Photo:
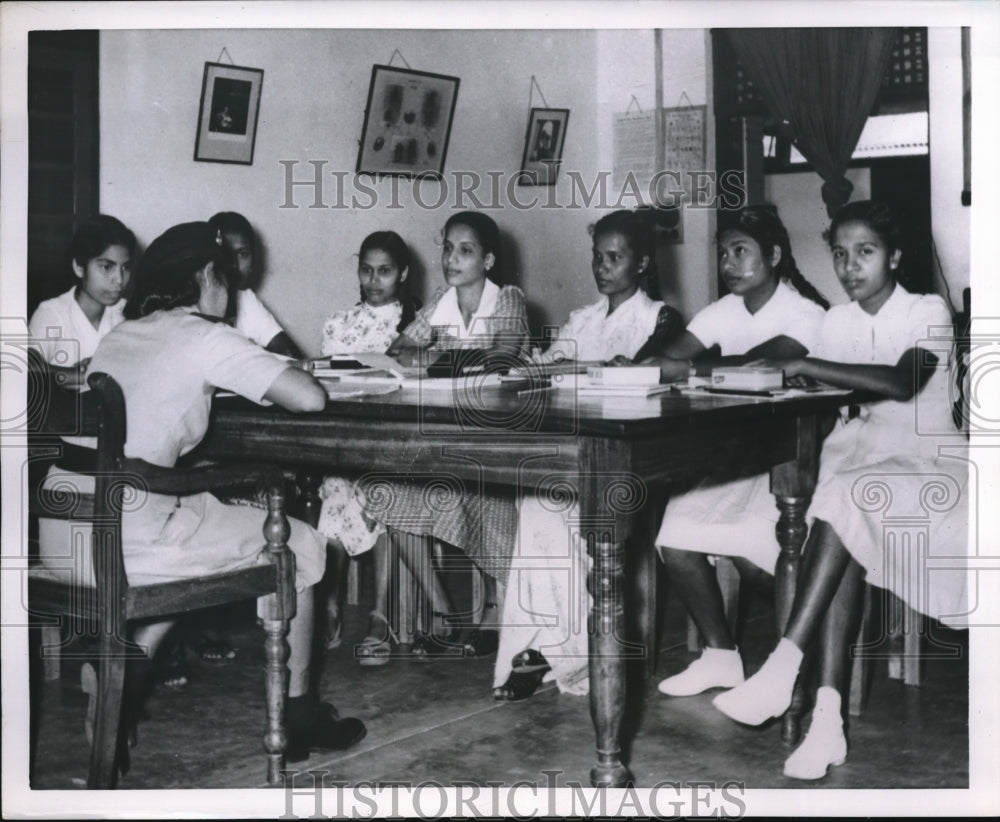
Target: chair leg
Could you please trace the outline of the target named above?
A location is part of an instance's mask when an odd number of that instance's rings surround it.
[[[43,677],[45,681],[51,681],[58,680],[61,675],[61,651],[62,637],[60,625],[44,625],[40,627],[41,643],[40,651],[42,660]]]
[[[117,781],[118,771],[117,757],[126,661],[121,648],[114,648],[110,642],[102,641],[100,657],[98,661],[99,671],[98,690],[93,743],[91,749],[87,789],[113,789]]]
[[[295,558],[287,545],[290,529],[285,512],[284,479],[277,475],[272,479],[268,494],[268,512],[263,529],[269,560],[276,565],[276,593],[257,599],[257,611],[265,632],[265,675],[266,727],[264,745],[267,757],[267,780],[269,784],[279,784],[282,780],[288,739],[286,730],[285,713],[288,692],[290,648],[287,639],[290,620],[295,617],[298,604],[295,585]]]
[[[867,704],[870,687],[872,668],[871,661],[866,655],[866,649],[870,642],[872,621],[872,596],[870,586],[865,585],[863,612],[856,643],[851,650],[853,657],[851,668],[851,672],[848,707],[850,716],[861,716]]]
[[[888,628],[889,640],[889,678],[902,680],[904,684],[916,687],[920,686],[920,653],[921,637],[926,623],[925,618],[898,598],[890,595]]]
[[[264,647],[265,653],[265,676],[266,728],[264,745],[267,756],[267,780],[269,784],[279,784],[282,780],[281,773],[284,769],[287,746],[287,735],[285,717],[285,709],[288,692],[288,662],[290,651],[287,639],[289,624],[288,619],[271,619],[262,616],[261,622],[265,633]],[[265,602],[273,597],[265,597],[260,602]]]
[[[645,674],[648,678],[655,674],[658,656],[657,607],[657,585],[658,561],[655,549],[655,539],[659,523],[652,505],[647,505],[635,517],[630,549],[625,557],[629,567],[626,578],[632,581],[630,595],[632,603],[631,612],[634,616],[635,639],[643,646]]]

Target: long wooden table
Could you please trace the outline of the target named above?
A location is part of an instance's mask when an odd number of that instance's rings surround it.
[[[625,663],[645,650],[625,641],[626,561],[631,573],[655,580],[655,554],[647,538],[630,540],[638,516],[657,488],[699,478],[724,464],[768,470],[780,515],[777,533],[781,548],[776,574],[777,623],[783,627],[791,607],[800,550],[806,535],[804,516],[815,482],[818,451],[818,419],[844,402],[843,397],[812,395],[779,401],[714,396],[696,397],[670,393],[652,398],[581,398],[569,389],[522,394],[507,386],[472,387],[452,391],[409,389],[386,395],[330,400],[323,413],[295,414],[233,398],[216,400],[204,452],[214,457],[271,460],[290,466],[353,474],[448,476],[466,482],[543,492],[569,482],[579,491],[582,534],[591,555],[590,704],[596,735],[597,760],[590,773],[594,786],[623,787],[631,777],[620,756],[620,731],[625,708]],[[790,740],[798,737],[798,706],[793,704],[784,720],[783,735]]]

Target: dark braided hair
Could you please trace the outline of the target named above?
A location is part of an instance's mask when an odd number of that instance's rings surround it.
[[[638,260],[645,256],[649,259],[646,268],[640,273],[639,286],[649,298],[655,301],[661,300],[658,275],[655,258],[656,246],[656,228],[649,211],[617,210],[602,217],[594,224],[589,227],[590,236],[595,239],[600,235],[615,233],[621,234],[625,239],[634,256]]]
[[[906,283],[906,277],[903,265],[905,259],[904,244],[904,234],[902,224],[888,205],[882,202],[870,200],[862,200],[846,204],[835,215],[829,227],[823,234],[823,238],[831,249],[838,229],[847,222],[858,222],[863,223],[876,233],[885,245],[889,255],[896,251],[901,251],[900,261],[893,273],[895,280]]]
[[[823,296],[800,272],[792,254],[789,235],[779,216],[776,206],[769,204],[751,206],[733,212],[722,212],[715,240],[720,241],[726,232],[737,231],[749,236],[758,244],[765,255],[770,256],[776,246],[780,251],[780,259],[774,269],[779,278],[786,280],[803,296],[828,310],[830,304]]]
[[[370,233],[363,241],[359,251],[359,260],[367,251],[377,250],[386,253],[392,260],[401,273],[410,266],[411,256],[408,246],[396,232],[387,230]],[[398,293],[397,298],[402,308],[401,319],[395,330],[400,333],[413,321],[419,305],[416,300],[404,293]],[[366,302],[363,287],[360,296],[362,302]],[[404,283],[400,282],[400,290],[404,289]]]
[[[251,251],[256,252],[256,234],[247,218],[238,212],[218,212],[208,219],[208,223],[213,229],[224,234],[230,233],[239,235],[246,239],[251,247]]]
[[[140,260],[135,273],[135,289],[124,310],[124,316],[129,320],[144,317],[156,311],[194,305],[198,302],[202,290],[195,276],[208,262],[214,263],[214,278],[231,290],[230,256],[224,246],[217,241],[217,231],[204,221],[177,225],[167,230],[150,244]]]

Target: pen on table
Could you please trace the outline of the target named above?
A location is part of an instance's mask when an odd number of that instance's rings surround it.
[[[547,391],[554,389],[555,386],[550,384],[531,388],[519,390],[516,394],[519,396]]]

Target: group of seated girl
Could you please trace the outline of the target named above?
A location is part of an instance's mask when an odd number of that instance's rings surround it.
[[[951,315],[940,297],[911,294],[896,281],[903,260],[898,227],[884,205],[852,202],[833,220],[827,236],[836,273],[851,302],[832,309],[796,268],[787,231],[771,205],[720,214],[717,271],[730,292],[695,315],[686,328],[679,313],[658,299],[655,231],[643,213],[617,211],[600,218],[591,230],[592,272],[601,300],[572,313],[548,351],[535,358],[658,364],[664,383],[707,374],[718,364],[758,362],[781,367],[788,378],[803,376],[872,395],[857,413],[844,416],[824,443],[795,603],[785,636],[760,672],[744,682],[743,663],[727,625],[710,557],[724,555],[773,575],[778,550],[775,529],[778,514],[766,476],[716,475],[670,500],[656,542],[675,589],[704,637],[706,649],[687,669],[660,682],[659,691],[676,698],[728,687],[713,703],[737,721],[758,724],[787,709],[804,653],[816,644],[821,674],[809,734],[784,767],[789,776],[815,780],[847,756],[840,701],[863,581],[888,589],[922,612],[941,619],[964,613],[962,574],[932,574],[922,587],[903,577],[883,551],[880,519],[850,496],[859,477],[882,473],[904,495],[920,473],[946,471],[960,488],[960,504],[940,513],[931,528],[932,551],[964,552],[965,477],[962,460],[940,458],[935,438],[916,434],[915,406],[919,398],[922,422],[949,419],[946,377],[936,356],[922,343],[931,327],[948,327]],[[403,474],[376,490],[334,474],[324,480],[318,532],[296,521],[290,544],[299,559],[300,606],[293,629],[291,696],[302,701],[290,717],[294,748],[343,747],[364,735],[363,725],[306,696],[304,679],[311,594],[329,554],[335,564],[374,548],[377,583],[368,634],[354,650],[362,666],[389,663],[394,637],[386,617],[388,589],[387,528],[415,538],[400,541],[401,554],[432,603],[438,624],[414,645],[414,654],[496,655],[493,698],[523,700],[550,678],[566,693],[587,694],[587,552],[579,536],[577,501],[555,507],[545,494],[462,486],[442,499]],[[30,330],[41,339],[56,325],[80,342],[78,377],[88,369],[107,371],[122,384],[130,416],[128,452],[167,466],[198,443],[207,427],[208,385],[301,411],[322,406],[324,394],[311,376],[260,350],[299,353],[249,288],[226,289],[246,282],[252,272],[253,231],[241,216],[225,212],[204,223],[175,227],[156,240],[143,256],[125,316],[135,321],[118,326],[135,238],[114,218],[97,218],[105,233],[73,255],[78,287],[38,308]],[[441,263],[445,283],[422,308],[406,291],[411,253],[396,233],[382,230],[364,239],[359,254],[360,303],[328,318],[320,340],[324,355],[381,350],[409,365],[428,351],[502,347],[523,357],[528,339],[524,293],[494,281],[501,263],[499,226],[483,213],[454,214],[444,226]],[[130,516],[125,562],[131,576],[158,578],[249,562],[247,543],[258,524],[249,510],[200,498],[166,501]],[[431,539],[457,546],[473,560],[483,578],[486,604],[477,625],[460,630],[448,595],[428,558]],[[336,593],[327,604],[329,645],[339,641]],[[141,626],[136,635],[153,651],[164,626]],[[40,343],[47,361],[66,366],[66,355],[54,356]],[[219,546],[235,542],[246,548],[231,555]],[[232,315],[235,304],[235,331],[217,320]],[[324,721],[312,727],[296,718],[318,716]]]

